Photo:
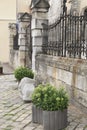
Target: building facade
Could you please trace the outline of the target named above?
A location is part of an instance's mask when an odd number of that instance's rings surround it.
[[[0,10],[1,8],[0,13],[0,61],[3,62],[9,62],[9,31],[8,27],[9,23],[16,23],[17,19],[17,14],[20,12],[29,12],[29,2],[30,4],[31,0],[7,0],[9,1],[4,0],[0,2]]]

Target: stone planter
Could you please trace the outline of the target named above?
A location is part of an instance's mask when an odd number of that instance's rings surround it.
[[[43,111],[43,124],[44,130],[60,130],[66,127],[67,125],[67,109],[63,110],[65,111],[59,111],[61,110],[55,111]]]
[[[31,102],[32,101],[31,96],[32,98],[32,94],[34,90],[35,86],[35,80],[33,79],[27,78],[29,77],[24,77],[20,82],[18,86],[19,93],[21,98],[22,98],[23,101],[27,102]]]
[[[32,122],[34,123],[43,124],[43,110],[41,108],[37,108],[34,104],[32,107]]]

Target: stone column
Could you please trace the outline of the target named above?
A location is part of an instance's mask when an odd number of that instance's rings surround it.
[[[19,37],[18,41],[19,47],[19,65],[22,66],[29,67],[29,63],[28,65],[29,61],[28,58],[29,56],[29,52],[28,54],[29,48],[29,46],[27,40],[27,34],[28,36],[27,31],[28,25],[30,24],[31,20],[31,16],[27,13],[19,13],[18,16],[18,31]]]
[[[16,24],[14,23],[9,23],[9,42],[10,44],[9,45],[12,50],[13,48],[13,38],[16,34]]]
[[[32,32],[32,69],[35,73],[35,60],[36,60],[35,58],[37,54],[42,52],[42,35],[43,27],[42,25],[43,23],[47,25],[48,23],[47,13],[49,8],[49,5],[47,1],[43,0],[35,0],[37,1],[32,0],[31,4],[32,18],[31,28]]]
[[[14,49],[14,36],[15,36],[17,32],[16,23],[9,23],[9,47],[10,51],[9,56],[9,62],[13,67],[14,62],[13,64],[14,60],[13,62]]]

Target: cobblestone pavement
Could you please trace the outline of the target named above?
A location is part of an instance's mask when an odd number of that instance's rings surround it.
[[[35,124],[32,123],[31,110],[32,103],[25,103],[20,99],[17,87],[18,85],[13,75],[3,75],[5,76],[0,76],[0,130],[43,130],[43,127],[41,125]],[[87,130],[87,115],[86,115],[76,108],[75,106],[71,105],[70,104],[68,111],[68,125],[66,129],[64,130]]]

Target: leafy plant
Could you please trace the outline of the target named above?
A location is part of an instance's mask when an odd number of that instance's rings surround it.
[[[34,91],[32,95],[32,100],[33,104],[37,107],[42,108],[43,94],[43,87],[45,87],[41,84],[37,86]]]
[[[33,74],[32,70],[29,69],[25,67],[20,66],[22,67],[18,67],[14,72],[15,77],[19,82],[22,78],[27,77],[33,79],[34,77],[34,72]]]
[[[42,85],[39,85],[35,90],[32,96],[32,98],[33,104],[34,104],[38,107],[42,108],[44,110],[50,111],[61,110],[66,109],[68,105],[68,97],[66,92],[63,87],[59,87],[61,88],[57,90],[57,89],[49,84],[45,85],[46,86]]]

